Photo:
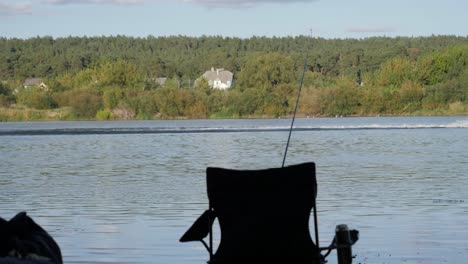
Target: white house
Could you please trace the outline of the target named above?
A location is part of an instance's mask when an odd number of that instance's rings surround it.
[[[206,71],[202,76],[204,78],[208,81],[209,86],[213,88],[225,90],[231,87],[233,79],[233,73],[222,68],[217,68],[216,70],[212,67],[210,71]]]

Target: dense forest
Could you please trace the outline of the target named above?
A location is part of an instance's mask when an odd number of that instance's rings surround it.
[[[0,38],[0,121],[43,120],[80,120],[207,118],[287,117],[292,112],[307,51],[310,47],[299,111],[300,116],[429,115],[468,114],[468,37],[447,36],[350,39],[326,39],[301,36],[276,38],[254,37],[247,39],[213,36],[191,37],[181,36],[136,38],[123,36],[107,37],[71,37],[63,38],[39,37],[28,39]],[[212,67],[225,69],[234,73],[234,86],[226,91],[209,88],[207,81],[194,81]],[[48,88],[25,87],[23,82],[30,77],[41,78]],[[163,86],[154,80],[165,76],[168,80]]]

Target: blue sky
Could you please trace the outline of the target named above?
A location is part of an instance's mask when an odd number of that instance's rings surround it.
[[[272,0],[14,0],[0,0],[0,36],[24,38],[46,35],[56,37],[79,36],[98,36],[123,35],[139,37],[154,36],[184,35],[189,36],[216,35],[247,38],[253,36],[288,36],[309,35],[311,28],[314,36],[328,38],[363,38],[371,36],[412,36],[449,35],[468,36],[468,1],[464,0],[292,0],[288,1]]]

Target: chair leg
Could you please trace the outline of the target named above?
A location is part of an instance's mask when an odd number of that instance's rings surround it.
[[[315,204],[313,208],[314,225],[315,238],[315,242],[317,247],[320,248],[319,234],[318,227],[318,222],[317,211],[317,207]]]
[[[209,260],[211,261],[213,258],[213,229],[212,224],[210,224],[209,229]],[[211,223],[211,219],[214,219],[213,210],[210,204],[209,211],[209,223]]]

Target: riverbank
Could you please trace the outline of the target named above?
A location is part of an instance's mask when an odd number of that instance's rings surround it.
[[[20,122],[43,121],[107,121],[142,120],[181,120],[200,119],[198,118],[191,118],[186,116],[182,116],[169,118],[165,118],[160,115],[156,115],[151,118],[126,117],[122,118],[111,113],[107,115],[98,115],[94,118],[81,118],[75,115],[70,107],[44,110],[40,110],[21,106],[15,106],[8,108],[0,107],[0,122]],[[447,109],[427,110],[422,110],[411,113],[393,114],[354,114],[345,117],[395,116],[468,116],[468,108],[457,106],[452,106]],[[249,115],[240,117],[237,115],[213,115],[205,119],[258,119],[281,118],[291,118],[291,116],[283,116],[279,117],[264,115]],[[344,117],[346,116],[336,116],[314,115],[298,114],[297,117],[302,118]]]

